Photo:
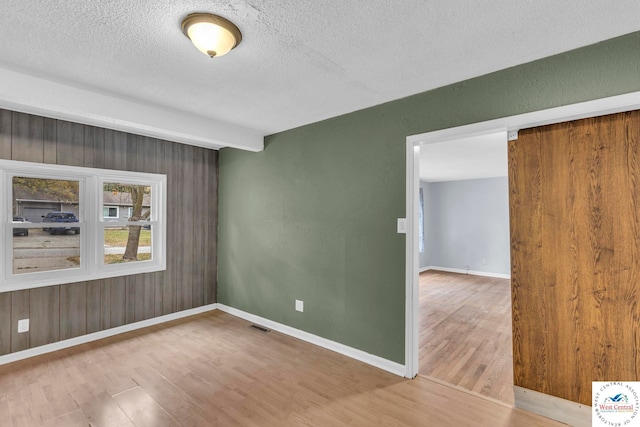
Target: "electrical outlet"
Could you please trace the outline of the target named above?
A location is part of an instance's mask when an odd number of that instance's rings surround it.
[[[301,300],[296,300],[295,303],[295,310],[301,312],[305,311],[304,310],[304,302]]]
[[[29,319],[20,319],[22,320],[18,320],[18,333],[24,333],[29,331]]]
[[[482,259],[482,264],[485,265],[487,264],[487,259],[485,258]]]

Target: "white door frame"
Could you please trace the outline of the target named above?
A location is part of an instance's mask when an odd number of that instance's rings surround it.
[[[410,136],[406,137],[406,213],[407,227],[406,231],[405,264],[406,300],[405,309],[405,377],[413,379],[419,372],[418,349],[419,300],[418,295],[419,284],[418,275],[419,266],[418,243],[419,161],[421,144],[442,142],[500,132],[507,132],[509,139],[517,139],[517,130],[591,117],[640,109],[640,91],[626,94],[605,98],[487,121]]]

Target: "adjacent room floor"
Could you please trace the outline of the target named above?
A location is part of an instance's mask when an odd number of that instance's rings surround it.
[[[2,426],[229,426],[233,425],[254,426],[362,426],[383,425],[406,426],[561,426],[556,422],[466,393],[419,376],[413,380],[402,378],[338,354],[275,332],[264,333],[250,327],[248,322],[218,311],[203,314],[6,365],[0,367],[0,410]]]
[[[426,377],[512,405],[514,401],[513,388],[513,373],[510,280],[436,271],[427,271],[420,274],[420,299],[419,372]]]

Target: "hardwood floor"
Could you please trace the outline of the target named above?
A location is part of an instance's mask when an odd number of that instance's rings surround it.
[[[421,375],[512,405],[514,401],[513,388],[513,374],[510,280],[435,271],[427,271],[420,274],[420,300],[419,371]]]
[[[275,332],[264,333],[249,327],[249,323],[219,311],[215,311],[162,325],[156,326],[18,362],[0,366],[0,425],[7,426],[228,426],[232,425],[255,426],[375,426],[561,426],[556,422],[471,395],[420,377],[413,380],[404,379],[329,351]]]

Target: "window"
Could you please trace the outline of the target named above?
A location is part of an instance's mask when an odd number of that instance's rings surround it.
[[[0,292],[73,282],[164,270],[166,265],[165,247],[166,179],[165,175],[73,167],[0,160],[0,222],[4,224],[0,231]]]
[[[103,208],[103,218],[118,218],[118,207],[106,206],[104,207]]]

